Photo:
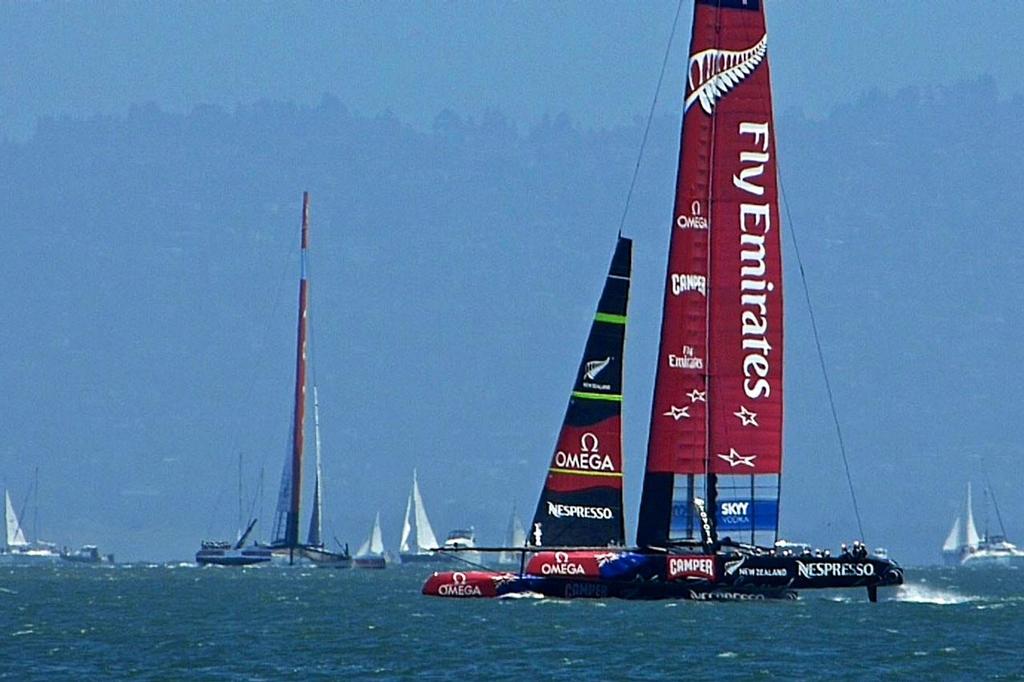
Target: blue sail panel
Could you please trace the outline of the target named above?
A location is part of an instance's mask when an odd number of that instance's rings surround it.
[[[737,499],[719,500],[716,512],[717,531],[720,537],[730,536],[732,531],[775,531],[777,523],[778,511],[778,500],[748,499]]]

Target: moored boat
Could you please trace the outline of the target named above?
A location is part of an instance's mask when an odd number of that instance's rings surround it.
[[[472,526],[467,528],[455,529],[449,532],[441,548],[443,556],[453,557],[462,562],[472,565],[478,565],[481,561],[481,554],[476,549],[476,541],[475,530]]]
[[[959,566],[964,558],[977,550],[980,539],[976,526],[973,513],[971,482],[967,483],[966,501],[962,513],[955,518],[953,525],[943,544],[942,553],[944,563],[948,566]]]
[[[990,534],[986,522],[984,533],[980,535],[976,529],[972,505],[971,485],[968,481],[965,508],[963,514],[957,517],[943,545],[943,558],[946,565],[973,568],[1004,567],[1024,567],[1024,551],[1008,540],[998,505],[990,486],[986,490],[987,496],[995,509],[1001,532],[997,534]]]
[[[5,544],[0,549],[0,564],[35,565],[52,563],[60,558],[60,553],[55,543],[46,542],[38,539],[28,540],[18,518],[11,500],[9,492],[5,489]]]
[[[252,519],[235,543],[215,540],[204,540],[195,556],[195,562],[201,566],[213,565],[217,566],[242,567],[271,563],[273,555],[270,547],[255,544],[251,545],[245,545],[257,523],[257,519]]]
[[[407,501],[399,550],[399,558],[402,564],[435,563],[444,559],[435,553],[439,545],[427,515],[418,483],[417,472],[413,469],[413,483]]]
[[[361,569],[383,569],[387,566],[380,524],[380,513],[377,512],[369,537],[360,547],[354,556],[353,567]]]
[[[113,554],[101,554],[96,545],[87,544],[82,546],[77,550],[72,550],[65,548],[59,553],[62,560],[74,563],[91,564],[109,564],[111,565],[115,563]]]

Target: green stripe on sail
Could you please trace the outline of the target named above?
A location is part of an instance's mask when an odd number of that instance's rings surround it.
[[[616,402],[622,402],[622,394],[604,394],[588,392],[574,391],[572,393],[572,397],[577,398],[596,400],[600,400]]]
[[[608,323],[625,325],[627,320],[627,316],[600,312],[595,315],[595,321]]]

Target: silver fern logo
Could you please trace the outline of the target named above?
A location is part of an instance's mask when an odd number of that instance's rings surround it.
[[[747,49],[738,51],[711,49],[705,50],[690,56],[688,82],[690,93],[685,102],[686,111],[699,99],[702,108],[708,115],[712,114],[715,104],[738,84],[755,70],[765,57],[767,49],[766,33],[755,45]]]
[[[610,363],[612,359],[610,356],[602,360],[586,361],[584,377],[589,381],[594,381],[597,377]]]

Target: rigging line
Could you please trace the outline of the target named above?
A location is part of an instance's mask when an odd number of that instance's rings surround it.
[[[677,24],[681,11],[683,0],[679,0],[672,25],[654,95],[652,99],[642,138],[620,221],[618,233],[621,237],[624,224],[627,216],[647,141],[654,114],[656,103],[660,93],[676,30]]]
[[[987,471],[987,467],[982,463],[983,474],[986,482],[986,491],[989,498],[992,502],[1002,534],[1005,538],[1006,532],[1001,515]],[[987,506],[986,508],[986,515],[987,513]]]
[[[259,303],[271,302],[270,309],[263,326],[263,331],[257,342],[256,355],[250,376],[246,385],[249,395],[254,394],[258,376],[267,350],[267,340],[270,336],[271,327],[275,325],[281,318],[278,314],[285,291],[285,283],[294,258],[295,250],[294,245],[288,252],[287,257],[282,260],[276,286],[273,286],[267,295],[259,297],[258,303],[253,305],[254,311]],[[212,535],[213,527],[216,522],[225,493],[225,489],[222,485],[217,493],[210,511],[210,515],[207,522],[207,532]],[[242,438],[240,430],[235,429],[231,438],[229,451],[235,453],[240,449],[239,444]],[[265,465],[267,456],[265,451],[260,461],[261,468]],[[245,319],[252,319],[255,315],[245,316]],[[233,456],[230,463],[233,464]]]
[[[802,286],[811,324],[813,336],[824,381],[832,417],[836,432],[841,456],[860,536],[861,542],[866,542],[861,516],[853,482],[844,440],[822,347],[803,263],[796,235],[795,224],[792,219],[788,203],[783,187],[781,173],[778,174],[779,189],[789,228],[789,233],[794,249],[800,274]]]

